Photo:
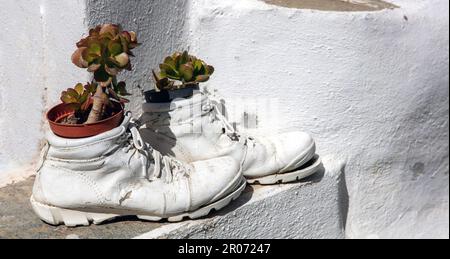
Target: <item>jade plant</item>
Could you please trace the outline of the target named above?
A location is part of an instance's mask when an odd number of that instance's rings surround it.
[[[65,91],[61,92],[61,101],[69,106],[73,111],[74,109],[74,113],[68,117],[66,117],[64,123],[69,124],[78,124],[79,121],[86,121],[90,111],[90,106],[92,103],[92,97],[96,91],[97,85],[93,83],[88,83],[85,85],[78,83],[74,88],[70,88]]]
[[[208,81],[214,72],[214,67],[206,63],[202,60],[196,57],[191,55],[186,51],[182,52],[177,52],[165,58],[163,63],[159,65],[160,70],[159,74],[153,70],[153,76],[156,83],[156,90],[159,91],[180,89],[190,87],[196,87],[200,83]]]
[[[84,86],[78,83],[75,87],[62,92],[61,101],[71,106],[75,112],[71,119],[66,121],[66,123],[73,124],[87,124],[97,122],[110,116],[114,101],[122,104],[129,101],[123,97],[128,95],[125,82],[118,82],[116,77],[123,69],[131,70],[131,66],[130,57],[135,57],[131,51],[140,44],[137,41],[136,33],[131,31],[123,31],[118,25],[112,24],[104,24],[91,29],[88,36],[82,39],[76,44],[77,49],[72,56],[72,62],[77,66],[93,73],[93,81]]]

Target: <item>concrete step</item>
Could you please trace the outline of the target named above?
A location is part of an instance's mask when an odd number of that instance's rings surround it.
[[[164,225],[136,238],[155,239],[167,238],[206,239],[217,238],[234,239],[257,238],[345,238],[345,229],[348,207],[348,196],[345,179],[344,164],[336,162],[329,158],[324,158],[324,166],[320,172],[298,183],[269,186],[249,186],[242,196],[233,204],[209,218],[193,221],[187,221],[170,225]]]
[[[162,223],[156,223],[142,222],[133,217],[124,218],[102,225],[94,225],[87,227],[70,228],[63,226],[54,227],[42,222],[34,213],[29,202],[30,197],[34,180],[34,176],[29,179],[0,189],[0,238],[41,239],[62,239],[66,238],[99,239],[104,238],[109,239],[118,238],[123,239],[132,238],[146,232],[160,227]]]
[[[298,183],[269,186],[248,186],[243,195],[223,210],[212,214],[205,219],[184,221],[179,223],[160,222],[156,223],[139,221],[136,217],[125,217],[100,225],[93,225],[89,227],[70,228],[63,226],[56,227],[45,224],[36,217],[31,209],[29,202],[34,176],[24,181],[0,189],[0,238],[110,238],[119,238],[123,239],[132,238],[345,238],[344,229],[348,206],[348,198],[343,170],[343,165],[330,159],[324,158],[324,167],[320,172]]]

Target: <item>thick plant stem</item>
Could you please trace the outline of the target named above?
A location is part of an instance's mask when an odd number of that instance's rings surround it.
[[[94,123],[100,121],[103,117],[104,114],[106,110],[106,106],[107,106],[109,100],[107,95],[103,92],[103,87],[99,85],[98,84],[97,89],[95,94],[93,97],[93,105],[92,109],[89,114],[87,121],[84,123],[87,124]]]

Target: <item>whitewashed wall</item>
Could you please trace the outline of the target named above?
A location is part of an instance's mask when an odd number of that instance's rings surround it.
[[[87,74],[75,68],[70,61],[71,54],[75,48],[75,43],[86,30],[85,19],[85,7],[84,0],[61,1],[57,0],[1,0],[0,5],[0,20],[4,33],[0,42],[0,186],[22,178],[33,173],[33,165],[38,158],[43,135],[43,131],[46,126],[44,119],[44,112],[52,105],[58,101],[60,91],[66,88],[71,87],[77,82],[87,80]]]
[[[135,71],[122,75],[128,81],[134,95],[130,108],[138,115],[141,100],[140,89],[151,89],[150,70],[165,55],[176,49],[188,48],[215,66],[216,73],[210,84],[231,102],[238,97],[273,97],[279,99],[279,119],[281,131],[297,128],[311,132],[317,140],[320,155],[330,155],[346,162],[346,175],[350,198],[350,207],[346,229],[348,237],[448,237],[448,170],[448,96],[449,92],[448,59],[448,2],[443,0],[394,0],[401,8],[376,12],[330,12],[290,9],[270,6],[256,0],[193,0],[187,1],[143,0],[131,1],[125,8],[120,0],[2,0],[0,4],[0,20],[5,28],[0,46],[0,186],[33,173],[32,167],[38,156],[43,130],[46,126],[43,116],[44,111],[57,102],[60,91],[88,78],[87,74],[70,63],[70,56],[74,49],[74,44],[86,31],[89,26],[105,22],[122,23],[126,29],[136,30],[144,44],[136,50]]]
[[[150,89],[153,85],[150,80],[151,71],[166,54],[180,48],[186,33],[184,24],[186,19],[188,1],[182,0],[140,0],[128,2],[124,8],[124,1],[117,0],[0,0],[0,21],[4,26],[6,35],[0,43],[0,109],[0,187],[28,176],[34,173],[34,164],[38,161],[44,130],[48,127],[44,115],[48,109],[59,102],[60,91],[73,86],[77,83],[89,81],[91,75],[73,65],[70,58],[75,48],[75,43],[87,34],[88,28],[104,23],[120,23],[125,29],[137,31],[142,44],[135,52],[136,56],[133,60],[133,72],[124,72],[121,77],[127,81],[130,92],[134,95],[128,108],[139,114],[142,100],[141,91]]]
[[[181,49],[186,42],[185,38],[187,30],[185,26],[188,13],[188,0],[139,0],[127,1],[126,7],[123,0],[87,0],[87,18],[89,26],[93,26],[104,23],[120,23],[125,30],[135,30],[138,34],[138,39],[142,44],[132,52],[137,56],[132,59],[133,71],[131,72],[124,71],[120,76],[121,79],[126,80],[128,89],[133,95],[132,102],[127,106],[137,116],[141,113],[142,95],[142,91],[153,89],[153,83],[151,70],[157,68],[159,63],[170,53],[176,50]]]
[[[216,73],[210,84],[231,102],[236,97],[279,97],[280,130],[301,129],[312,133],[317,140],[319,153],[323,155],[332,155],[347,162],[346,171],[350,200],[347,235],[354,238],[444,237],[448,237],[449,161],[448,109],[449,77],[448,1],[400,0],[392,1],[401,8],[376,12],[328,12],[280,8],[252,0],[195,0],[191,8],[190,21],[192,48],[216,67]]]

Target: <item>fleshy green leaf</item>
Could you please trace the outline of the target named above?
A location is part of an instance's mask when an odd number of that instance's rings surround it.
[[[78,101],[81,105],[82,104],[88,99],[89,95],[89,94],[88,92],[84,92],[80,97]]]
[[[123,52],[128,53],[129,49],[129,43],[126,38],[126,37],[122,35],[121,37],[120,35],[120,39]]]
[[[184,51],[181,57],[180,64],[180,65],[185,64],[189,61],[189,55],[187,51]]]
[[[89,93],[90,94],[94,94],[97,88],[97,85],[94,83],[87,83],[89,84],[85,85],[85,91]]]
[[[193,77],[194,69],[192,65],[190,64],[184,64],[180,66],[180,73],[184,80],[187,82],[191,81]]]
[[[77,99],[74,97],[70,95],[65,91],[63,91],[60,99],[61,99],[62,102],[66,104],[75,103],[77,102]]]
[[[174,59],[173,58],[169,56],[170,57],[166,57],[164,61],[164,65],[165,64],[169,66],[173,69],[177,68],[176,67],[176,64]]]
[[[66,90],[67,94],[68,95],[76,99],[80,98],[79,97],[79,96],[78,92],[74,89],[70,88]]]
[[[202,61],[197,59],[194,63],[194,70],[197,75],[202,69],[203,65]]]
[[[122,47],[122,45],[121,44],[116,42],[110,41],[110,43],[108,45],[108,49],[110,53],[112,56],[116,56],[123,52]]]
[[[81,55],[83,60],[84,60],[88,63],[91,64],[97,57],[98,59],[98,56],[94,54],[91,53],[88,48],[86,48],[82,51]]]
[[[79,83],[74,87],[74,90],[79,94],[77,95],[82,95],[84,92],[84,88],[83,84]]]
[[[88,49],[89,55],[95,56],[99,56],[101,55],[102,47],[100,43],[93,43],[89,45]]]
[[[172,59],[174,59],[175,63],[176,64],[175,69],[179,69],[179,68],[181,64],[181,62],[182,54],[177,52],[174,55],[173,53]]]
[[[160,64],[160,68],[162,72],[163,72],[169,76],[178,78],[179,76],[178,72],[177,72],[170,66],[164,63],[162,64]]]

